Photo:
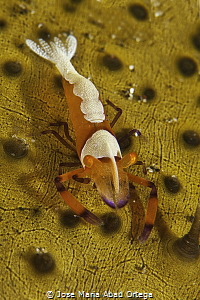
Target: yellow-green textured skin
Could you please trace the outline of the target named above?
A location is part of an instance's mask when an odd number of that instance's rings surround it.
[[[45,293],[49,290],[75,293],[79,291],[103,293],[105,291],[117,292],[136,291],[143,293],[152,293],[155,300],[189,300],[200,299],[199,287],[200,269],[200,261],[190,262],[183,262],[173,255],[170,245],[170,239],[182,236],[187,233],[191,225],[188,216],[193,215],[200,197],[199,177],[199,147],[192,149],[186,147],[181,138],[181,134],[186,130],[200,131],[200,105],[197,100],[200,95],[200,81],[197,73],[187,78],[178,73],[175,60],[183,56],[191,57],[200,65],[199,53],[192,45],[191,38],[200,24],[199,1],[194,0],[160,1],[160,7],[153,6],[154,1],[137,1],[147,8],[149,15],[148,20],[141,22],[133,18],[126,7],[133,2],[119,1],[83,1],[78,4],[67,1],[7,1],[1,0],[1,19],[6,21],[6,26],[2,28],[0,33],[1,53],[0,57],[2,82],[1,89],[1,141],[5,141],[13,135],[26,139],[29,146],[28,156],[18,160],[8,156],[1,149],[1,220],[0,224],[1,238],[0,250],[2,257],[0,264],[0,299],[31,300],[47,299]],[[98,89],[102,100],[108,99],[124,110],[120,120],[113,129],[116,133],[124,129],[139,128],[148,141],[133,138],[133,144],[123,154],[132,151],[138,152],[139,160],[145,161],[147,166],[155,163],[160,169],[159,173],[148,174],[147,178],[153,181],[158,189],[159,207],[163,219],[169,230],[162,240],[158,232],[160,221],[159,217],[148,241],[144,244],[137,242],[130,243],[131,211],[129,205],[118,211],[123,224],[117,233],[109,235],[102,234],[101,228],[81,222],[76,228],[64,228],[59,221],[60,212],[67,208],[56,191],[53,181],[58,173],[59,162],[79,161],[76,157],[53,137],[38,135],[42,130],[49,129],[49,122],[69,120],[67,105],[62,88],[55,85],[55,75],[59,73],[52,64],[37,56],[24,44],[26,38],[37,41],[39,29],[37,24],[43,24],[53,37],[61,33],[71,30],[78,40],[77,56],[73,59],[73,64],[80,74],[91,79]],[[92,212],[99,215],[109,212],[110,208],[104,204],[95,190],[70,180],[67,188]],[[42,247],[52,255],[55,261],[55,269],[47,274],[40,274],[34,270],[29,257],[35,253],[37,247]],[[144,88],[149,86],[157,91],[155,99],[146,103],[140,103],[135,99],[129,100],[121,95],[120,91],[130,87],[135,84],[135,92],[141,95]],[[113,72],[106,69],[101,62],[102,53],[98,50],[104,46],[106,52],[117,56],[124,64],[123,69]],[[163,182],[163,175],[176,175],[181,183],[181,191],[174,195],[167,192]],[[3,64],[10,60],[19,61],[22,65],[22,73],[18,76],[8,76],[3,70]],[[141,201],[146,208],[149,189],[136,186]],[[144,176],[140,167],[132,167],[130,171],[139,176]],[[111,120],[115,113],[109,106],[107,110]],[[70,12],[64,9],[66,3],[75,10]],[[129,70],[128,65],[135,65],[134,73]],[[170,123],[165,120],[177,118],[177,122]],[[162,15],[155,17],[156,11],[163,11]],[[27,12],[22,13],[24,4]],[[96,26],[92,20],[98,21]],[[39,214],[35,211],[39,207]]]

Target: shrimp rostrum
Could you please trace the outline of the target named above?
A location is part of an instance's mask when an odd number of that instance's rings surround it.
[[[121,208],[125,206],[129,200],[129,181],[151,188],[144,228],[140,237],[141,242],[147,240],[153,227],[157,210],[157,191],[154,183],[126,172],[125,169],[130,166],[137,163],[137,154],[132,152],[122,157],[119,145],[112,128],[115,122],[114,120],[110,124],[106,117],[103,105],[99,97],[99,92],[91,81],[78,73],[72,65],[70,60],[74,56],[77,45],[76,37],[69,35],[64,43],[59,38],[55,37],[53,41],[48,44],[43,40],[39,38],[39,45],[28,39],[26,42],[30,49],[40,56],[50,61],[55,64],[62,76],[62,81],[65,94],[68,104],[70,115],[74,130],[76,139],[76,151],[82,164],[82,168],[71,171],[55,178],[55,185],[62,198],[66,203],[76,214],[92,224],[98,225],[102,225],[102,220],[87,209],[64,187],[63,182],[72,178],[84,183],[86,183],[90,177],[94,182],[97,189],[104,202],[112,208]],[[69,149],[74,150],[70,143],[64,142]],[[67,131],[67,127],[65,127],[69,142],[73,142]],[[111,101],[106,101],[113,107],[120,112]]]

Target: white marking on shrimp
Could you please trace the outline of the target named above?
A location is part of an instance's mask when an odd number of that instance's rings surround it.
[[[118,157],[122,157],[119,145],[116,139],[111,133],[106,130],[101,129],[95,132],[86,142],[81,152],[81,161],[83,166],[85,166],[83,162],[84,158],[86,155],[90,155],[96,158],[108,157],[111,159],[112,165],[113,181],[115,188],[116,193],[120,192],[119,191],[119,180],[118,169],[116,163],[115,156]]]
[[[73,66],[70,61],[75,54],[77,45],[77,41],[75,37],[69,34],[64,44],[59,38],[55,37],[53,42],[52,40],[49,44],[42,39],[39,39],[40,46],[31,40],[27,39],[26,43],[31,50],[40,56],[54,63],[58,69],[61,74],[69,83],[74,85],[73,93],[82,99],[80,108],[84,115],[85,119],[92,123],[100,123],[104,121],[105,117],[103,105],[99,99],[99,92],[91,81],[78,73]]]

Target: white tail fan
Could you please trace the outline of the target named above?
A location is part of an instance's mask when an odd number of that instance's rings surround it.
[[[62,56],[64,55],[69,61],[74,56],[77,46],[77,41],[75,37],[71,35],[69,36],[68,36],[65,43],[62,42],[59,38],[55,37],[54,36],[54,41],[49,44],[45,41],[43,39],[39,39],[40,46],[33,41],[29,39],[26,39],[26,43],[31,50],[40,56],[56,64],[60,61],[60,54],[62,53],[61,57]]]
[[[65,43],[62,42],[59,38],[55,37],[54,36],[54,41],[52,41],[48,44],[47,42],[42,39],[39,39],[40,46],[33,41],[29,39],[26,40],[26,43],[30,49],[38,55],[54,63],[63,77],[71,83],[73,84],[75,81],[73,77],[75,77],[72,75],[78,75],[78,74],[74,68],[70,61],[73,56],[74,56],[76,49],[77,45],[77,41],[75,37],[71,35],[69,36],[68,36]]]

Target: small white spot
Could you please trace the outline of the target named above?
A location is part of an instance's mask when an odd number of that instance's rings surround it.
[[[141,38],[140,37],[136,37],[135,41],[136,39],[136,42],[140,42],[141,40]]]
[[[156,17],[162,16],[163,14],[163,12],[162,11],[159,11],[155,12],[154,16],[155,14],[155,18]]]
[[[40,28],[44,27],[44,23],[40,23],[36,26],[39,28]]]
[[[132,71],[135,69],[134,65],[129,65],[129,70]]]
[[[127,89],[128,95],[128,100],[132,100],[134,98],[134,94],[135,90],[133,87],[131,88],[128,90]]]
[[[140,135],[138,134],[140,133],[136,132],[134,133],[135,137],[138,137]]]
[[[130,88],[130,94],[134,94],[135,90],[134,88]]]

